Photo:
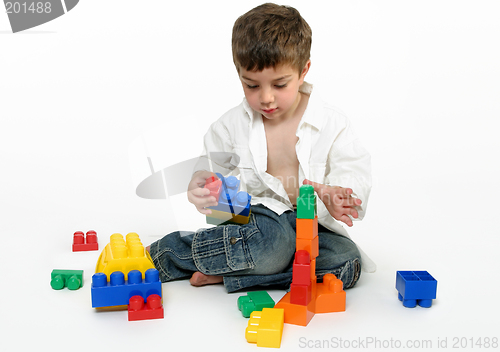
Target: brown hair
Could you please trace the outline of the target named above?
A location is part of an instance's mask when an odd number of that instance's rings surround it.
[[[265,68],[278,66],[284,64],[289,64],[298,70],[299,75],[309,59],[312,40],[312,32],[310,27],[295,8],[287,6],[282,6],[270,3],[266,3],[251,10],[238,18],[233,26],[232,43],[233,61],[238,71],[242,68],[248,71],[261,71]]]

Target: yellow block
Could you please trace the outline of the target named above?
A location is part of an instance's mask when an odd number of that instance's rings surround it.
[[[279,348],[281,343],[284,323],[284,309],[270,308],[263,308],[263,311],[252,311],[245,334],[247,341],[250,342],[256,343],[258,347],[270,347]]]
[[[237,224],[241,224],[243,225],[248,223],[250,218],[251,210],[248,216],[238,215],[217,210],[211,209],[212,213],[212,214],[206,216],[208,217],[220,220],[222,220],[221,223],[226,221],[230,221]]]
[[[128,272],[132,270],[138,270],[142,272],[142,278],[144,279],[146,270],[154,267],[151,257],[142,244],[137,233],[130,233],[126,235],[126,242],[121,234],[116,233],[110,236],[110,242],[103,250],[98,260],[96,267],[96,272],[102,272],[108,276],[115,271],[119,271],[123,272],[125,276],[125,280],[128,280]]]

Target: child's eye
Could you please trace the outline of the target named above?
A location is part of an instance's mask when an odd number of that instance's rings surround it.
[[[247,83],[247,87],[250,89],[254,89],[258,87],[258,85],[248,85]]]
[[[276,85],[276,88],[283,88],[287,87],[287,84],[282,84],[284,85]]]

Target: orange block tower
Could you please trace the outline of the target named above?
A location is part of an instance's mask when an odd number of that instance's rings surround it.
[[[302,185],[300,189],[300,193],[297,199],[296,242],[296,252],[293,267],[293,277],[289,292],[277,303],[275,307],[284,309],[284,323],[306,326],[316,313],[324,313],[345,311],[345,292],[341,281],[332,274],[325,274],[322,283],[317,283],[317,278],[315,274],[316,264],[316,258],[319,252],[317,208],[313,185]]]

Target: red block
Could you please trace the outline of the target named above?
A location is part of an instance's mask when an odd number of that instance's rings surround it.
[[[294,304],[299,305],[307,306],[310,303],[312,294],[312,286],[310,281],[308,285],[299,285],[292,283],[290,287],[290,303]]]
[[[285,323],[303,326],[307,326],[308,324],[315,314],[314,312],[315,304],[315,290],[313,287],[312,292],[312,298],[308,305],[302,305],[294,304],[290,302],[291,292],[286,293],[284,297],[276,304],[274,308],[281,308],[285,310],[284,319],[285,319]],[[314,281],[314,286],[316,283]]]
[[[128,320],[133,321],[155,319],[164,319],[164,311],[161,300],[160,296],[156,294],[151,294],[153,295],[148,296],[146,304],[141,296],[137,295],[130,298],[128,308]]]
[[[310,254],[305,250],[300,250],[295,253],[295,258],[293,266],[293,273],[292,280],[293,284],[300,285],[309,285],[311,280],[311,265]]]
[[[206,188],[210,190],[210,192],[209,196],[214,196],[218,202],[222,186],[222,181],[215,176],[212,176],[206,179],[205,189]]]
[[[85,239],[84,233],[80,231],[74,232],[73,243],[73,251],[87,251],[98,250],[98,245],[97,236],[96,232],[91,230],[92,231],[88,231]]]

